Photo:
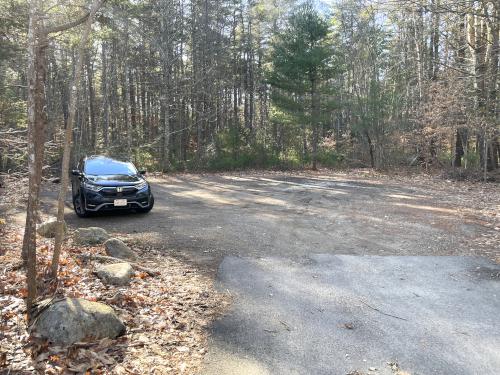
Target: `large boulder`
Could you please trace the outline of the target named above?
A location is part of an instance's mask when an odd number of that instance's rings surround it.
[[[134,272],[130,264],[125,262],[121,263],[118,263],[99,266],[96,271],[97,276],[105,283],[108,284],[119,285],[117,286],[129,285],[130,279]]]
[[[32,327],[37,334],[47,339],[54,344],[70,345],[76,342],[85,341],[98,340],[104,338],[115,338],[125,333],[126,327],[111,307],[105,304],[97,302],[93,302],[79,298],[65,298],[52,303],[39,314]]]
[[[101,244],[110,238],[109,234],[103,229],[98,227],[90,227],[88,228],[82,228],[78,229],[75,233],[74,240],[77,244],[84,245],[94,245]]]
[[[37,233],[42,236],[44,237],[51,238],[55,237],[56,233],[57,223],[57,219],[54,217],[52,217],[38,225],[37,226]],[[64,233],[65,232],[67,231],[67,227],[65,222],[63,222]]]
[[[138,259],[135,252],[130,249],[124,242],[116,238],[111,238],[104,242],[106,253],[110,256],[121,259],[134,260]]]

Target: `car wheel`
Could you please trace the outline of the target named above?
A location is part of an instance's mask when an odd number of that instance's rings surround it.
[[[86,217],[88,216],[88,212],[85,208],[81,195],[79,193],[79,195],[73,198],[73,202],[74,210],[77,216],[80,217]]]
[[[151,196],[151,200],[149,205],[145,208],[141,208],[137,209],[137,212],[144,213],[148,213],[153,208],[154,204],[154,198],[155,197]]]

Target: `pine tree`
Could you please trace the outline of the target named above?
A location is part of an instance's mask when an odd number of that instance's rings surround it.
[[[330,92],[324,82],[332,78],[335,73],[333,61],[334,52],[330,39],[328,22],[318,12],[311,3],[307,2],[293,10],[283,31],[278,33],[271,56],[272,68],[268,79],[273,89],[272,98],[274,105],[281,111],[287,114],[302,126],[303,152],[304,157],[307,156],[307,140],[306,125],[309,125],[312,131],[312,168],[316,169],[319,135],[323,117],[321,103],[323,98]]]

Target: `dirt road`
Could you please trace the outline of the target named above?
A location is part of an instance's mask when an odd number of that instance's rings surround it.
[[[69,208],[66,217],[71,227],[100,226],[110,231],[128,234],[137,241],[146,242],[215,270],[223,255],[264,256],[280,256],[305,259],[313,253],[372,255],[484,255],[493,260],[500,255],[496,240],[499,232],[494,223],[485,223],[483,213],[462,197],[481,197],[481,192],[469,191],[462,195],[450,190],[445,182],[430,184],[427,180],[365,178],[361,175],[325,174],[318,173],[298,175],[281,174],[183,175],[151,179],[156,202],[153,211],[146,215],[128,214],[106,215],[79,220]],[[498,197],[493,186],[486,191]],[[494,199],[485,195],[484,200]]]
[[[147,246],[151,246],[195,264],[215,277],[220,288],[234,296],[232,309],[212,327],[211,343],[206,361],[206,374],[365,374],[391,375],[401,366],[411,374],[443,373],[451,369],[457,374],[494,374],[500,363],[498,348],[500,266],[490,261],[500,261],[499,189],[497,185],[454,183],[426,177],[390,177],[355,174],[308,173],[298,174],[261,173],[257,174],[180,175],[151,179],[156,203],[150,214],[113,214],[80,219],[68,208],[66,219],[70,227],[99,226]],[[44,207],[52,213],[55,191],[44,194]],[[441,255],[480,255],[484,258],[436,257]]]

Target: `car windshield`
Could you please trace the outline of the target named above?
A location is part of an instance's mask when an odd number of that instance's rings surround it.
[[[102,176],[103,175],[133,175],[137,174],[137,171],[132,163],[126,162],[121,162],[109,159],[92,159],[86,161],[84,170],[85,174],[90,175]]]

